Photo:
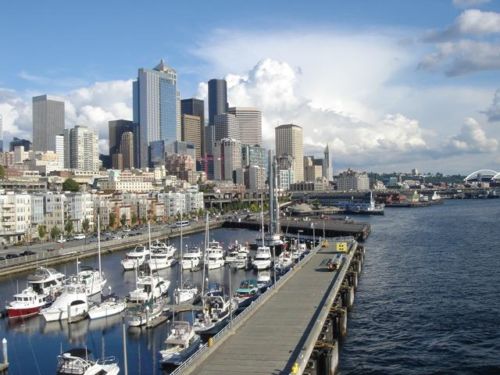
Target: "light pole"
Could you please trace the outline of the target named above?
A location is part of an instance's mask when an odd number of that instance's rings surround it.
[[[313,231],[313,244],[312,249],[314,249],[316,245],[315,242],[315,229],[314,222],[312,222],[311,225],[311,227]]]

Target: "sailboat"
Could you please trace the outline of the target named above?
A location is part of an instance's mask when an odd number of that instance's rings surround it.
[[[85,348],[76,348],[67,351],[59,355],[56,373],[58,375],[96,375],[100,374],[113,375],[119,375],[120,369],[115,358],[111,357],[100,359],[96,361],[91,358],[91,352]]]
[[[271,268],[272,260],[271,252],[269,247],[263,245],[258,247],[255,257],[253,261],[253,267],[257,270],[263,270]],[[261,217],[261,228],[262,244],[265,244],[264,237],[264,221],[263,206],[262,202]]]
[[[183,272],[182,268],[183,260],[183,226],[180,226],[180,243],[181,257],[181,261],[180,265],[178,269],[180,272],[180,280],[179,287],[175,289],[174,293],[175,297],[175,302],[178,304],[194,300],[198,292],[198,289],[192,285],[186,284],[185,286],[183,283]],[[180,215],[180,219],[182,222],[182,209]]]
[[[161,297],[167,293],[170,281],[164,279],[158,275],[153,275],[153,273],[150,269],[150,274],[147,276],[141,276],[136,278],[137,287],[129,295],[129,300],[130,300],[140,303],[132,309],[130,309],[127,318],[128,324],[130,327],[149,326],[152,322],[155,319],[162,315],[164,307],[164,301]],[[148,221],[149,244],[151,249],[151,242],[150,225]]]

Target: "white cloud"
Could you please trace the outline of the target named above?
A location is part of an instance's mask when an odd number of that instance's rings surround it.
[[[493,152],[498,150],[498,140],[489,138],[484,131],[478,121],[473,118],[466,118],[459,134],[450,138],[445,148],[445,152],[456,153],[462,154],[463,153],[486,153]]]
[[[444,70],[445,74],[449,76],[455,76],[462,75],[478,71],[496,70],[500,69],[500,44],[467,40],[463,40],[456,42],[447,42],[437,44],[437,51],[427,55],[423,59],[419,64],[419,68],[427,70],[436,71]]]
[[[500,121],[500,89],[496,90],[496,91],[491,104],[489,108],[485,111],[484,112],[487,116],[489,121],[492,122],[496,121]]]
[[[453,0],[453,5],[463,8],[467,7],[476,6],[488,3],[492,0]]]

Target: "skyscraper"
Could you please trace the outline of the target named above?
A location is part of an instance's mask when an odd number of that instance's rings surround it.
[[[227,94],[227,82],[223,79],[212,79],[208,81],[208,99],[209,121],[209,125],[214,125],[214,116],[221,114],[226,113],[228,109]]]
[[[13,137],[12,141],[9,144],[9,151],[14,151],[14,148],[17,146],[23,146],[25,151],[30,151],[32,148],[32,142],[28,140],[24,139],[21,139],[17,137]]]
[[[303,134],[302,129],[300,126],[293,124],[284,124],[286,125],[281,125],[275,128],[276,153],[277,157],[288,155],[292,157],[294,162],[293,165],[295,182],[300,182],[304,180],[303,155]]]
[[[194,116],[186,114],[182,114],[182,141],[193,143],[195,147],[196,160],[201,159],[202,155],[201,149],[202,143],[201,128],[200,124],[201,120],[199,116]]]
[[[63,170],[64,166],[64,148],[65,144],[64,139],[64,134],[58,134],[55,141],[56,147],[56,152],[58,159],[58,168]]]
[[[255,145],[262,145],[262,116],[261,112],[257,109],[252,107],[231,107],[227,110],[229,114],[233,114],[238,120],[239,126],[239,139],[242,144]]]
[[[331,181],[332,179],[333,172],[332,167],[330,161],[330,157],[329,148],[328,144],[327,144],[324,151],[323,166],[322,171],[323,169],[323,177],[327,179],[327,181]]]
[[[33,113],[33,151],[56,151],[56,135],[64,133],[65,123],[65,102],[59,99],[48,95],[43,95],[41,96],[33,97],[32,101],[33,105],[32,109]]]
[[[141,68],[138,72],[138,78],[133,84],[133,106],[134,122],[139,124],[139,137],[140,145],[139,149],[140,161],[139,167],[149,167],[149,157],[148,148],[153,141],[162,141],[166,144],[176,141],[180,135],[180,112],[179,94],[177,91],[177,75],[175,70],[168,66],[162,60],[153,70]]]
[[[113,154],[122,152],[120,147],[122,139],[122,135],[126,132],[131,132],[133,135],[133,148],[134,152],[132,153],[133,157],[132,164],[134,167],[138,165],[140,161],[137,150],[139,149],[139,128],[138,124],[128,120],[115,120],[108,122],[109,136],[109,154],[111,158]],[[118,169],[115,165],[112,167]],[[125,159],[124,162],[125,165]]]
[[[241,143],[237,140],[225,138],[226,139],[218,140],[214,143],[214,180],[227,180],[236,182],[236,172],[241,169]]]
[[[227,113],[219,114],[214,117],[215,137],[215,142],[226,138],[235,139],[240,141],[240,131],[239,122],[235,115]]]
[[[181,100],[181,114],[184,114],[194,116],[198,116],[200,119],[200,124],[201,144],[200,149],[201,157],[205,157],[204,156],[206,152],[205,147],[205,122],[204,101],[202,100],[193,98]],[[181,119],[181,127],[183,125]]]
[[[127,131],[122,133],[120,145],[120,152],[122,156],[123,169],[133,169],[135,164],[134,163],[134,135],[132,131]]]
[[[77,125],[71,129],[66,129],[65,134],[64,146],[65,158],[65,164],[66,168],[75,169],[86,171],[93,171],[95,172],[99,170],[98,138],[95,131],[85,126]]]

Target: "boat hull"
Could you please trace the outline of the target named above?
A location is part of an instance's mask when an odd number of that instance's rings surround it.
[[[183,350],[176,353],[169,353],[165,355],[161,350],[160,353],[163,356],[160,360],[160,364],[165,367],[170,366],[179,366],[198,350],[201,344],[201,339],[199,336],[195,339],[194,339],[191,345]]]
[[[126,304],[122,302],[111,305],[104,305],[93,307],[89,309],[88,314],[90,319],[98,319],[103,318],[121,313],[122,312],[126,309]]]
[[[14,319],[25,318],[36,315],[39,313],[44,306],[38,306],[34,307],[28,307],[20,308],[22,307],[14,308],[7,307],[7,314],[9,319]]]

